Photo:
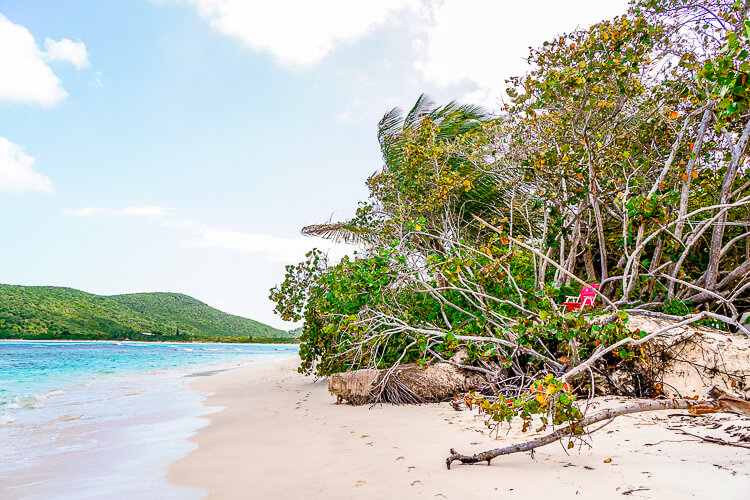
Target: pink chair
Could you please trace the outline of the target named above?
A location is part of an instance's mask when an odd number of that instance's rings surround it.
[[[577,302],[572,302],[577,298],[573,296],[566,297],[566,302],[563,303],[570,312],[578,309],[582,309],[587,306],[593,306],[595,302],[596,294],[595,290],[599,290],[600,286],[599,284],[587,284],[581,291]]]

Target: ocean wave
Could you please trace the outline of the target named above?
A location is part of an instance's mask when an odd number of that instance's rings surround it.
[[[7,408],[12,409],[40,409],[46,407],[46,397],[43,395],[26,395],[28,396],[23,396],[17,399],[15,403],[12,403],[7,406]]]
[[[6,425],[17,421],[19,419],[17,419],[6,414],[0,413],[0,425]]]
[[[3,408],[8,410],[31,409],[40,409],[46,407],[46,401],[49,397],[61,395],[65,394],[65,392],[60,390],[55,390],[40,394],[28,394],[14,398],[11,402],[2,403]]]

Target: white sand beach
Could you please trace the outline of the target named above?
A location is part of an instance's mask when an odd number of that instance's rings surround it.
[[[247,367],[196,380],[192,388],[212,394],[204,404],[225,408],[210,415],[210,423],[192,438],[198,449],[170,466],[170,479],[173,483],[205,489],[208,498],[316,498],[337,499],[360,498],[544,498],[554,494],[554,498],[695,498],[748,499],[750,494],[750,450],[705,442],[667,427],[686,429],[690,432],[708,434],[707,422],[726,427],[740,418],[720,413],[700,418],[686,416],[686,412],[669,411],[620,417],[592,437],[591,446],[566,450],[557,443],[538,449],[533,458],[527,453],[496,458],[490,466],[456,464],[448,471],[444,460],[452,446],[462,453],[473,453],[530,438],[517,427],[497,439],[489,436],[483,423],[472,411],[455,412],[448,404],[360,407],[337,405],[327,390],[327,380],[315,380],[296,373],[296,360],[274,364]],[[614,404],[622,400],[611,398],[597,405]]]

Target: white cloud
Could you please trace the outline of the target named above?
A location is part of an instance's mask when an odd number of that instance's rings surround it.
[[[3,137],[0,137],[0,190],[6,191],[15,194],[22,194],[27,190],[41,191],[50,193],[54,191],[53,183],[50,178],[33,170],[33,166],[35,162],[35,158],[24,153],[23,148]]]
[[[32,34],[23,26],[14,23],[0,13],[0,101],[7,101],[39,104],[43,106],[52,106],[58,103],[68,95],[62,87],[61,82],[45,61],[58,61],[69,62],[79,68],[88,65],[88,55],[83,42],[73,42],[65,38],[58,42],[48,39],[44,42],[49,52],[41,52]]]
[[[77,209],[65,209],[64,212],[66,215],[79,217],[100,216],[127,216],[148,217],[157,218],[166,215],[170,209],[162,206],[132,206],[117,210],[104,208],[96,208],[92,207]]]
[[[184,246],[188,248],[202,248],[245,252],[258,254],[264,257],[270,262],[287,264],[301,261],[309,250],[316,247],[326,252],[333,261],[337,261],[346,254],[351,254],[355,247],[351,245],[339,244],[320,238],[299,236],[294,238],[286,238],[273,235],[217,229],[195,220],[172,220],[165,218],[172,209],[161,206],[133,206],[122,209],[115,209],[91,207],[76,209],[64,209],[66,215],[77,217],[110,216],[120,217],[133,216],[148,217],[157,220],[160,226],[180,230],[192,235],[191,239],[184,241]]]
[[[162,206],[146,205],[144,206],[132,206],[121,209],[90,207],[75,209],[65,209],[64,213],[69,216],[78,217],[110,216],[117,217],[145,217],[156,219],[159,225],[192,234],[192,238],[183,242],[187,248],[203,248],[246,252],[260,254],[270,262],[281,263],[293,263],[301,261],[309,250],[316,246],[327,253],[332,260],[336,261],[347,254],[351,254],[355,247],[351,245],[337,244],[321,238],[299,236],[292,239],[273,235],[217,229],[195,220],[170,220],[167,216],[172,209]]]
[[[386,24],[399,25],[400,33],[413,37],[413,46],[404,46],[399,58],[410,60],[410,65],[420,75],[419,88],[432,85],[459,91],[462,99],[493,107],[503,92],[507,77],[521,74],[527,69],[525,60],[529,46],[536,46],[560,33],[624,13],[629,0],[543,0],[531,6],[525,3],[496,0],[383,0],[376,2],[360,2],[348,0],[278,0],[274,2],[255,0],[152,0],[156,2],[186,2],[194,5],[202,16],[221,34],[235,38],[254,50],[270,53],[280,64],[293,68],[315,65],[339,45],[359,40]],[[377,71],[388,71],[393,62],[387,58],[377,65]],[[335,118],[344,123],[350,118],[346,110]]]
[[[274,1],[258,0],[186,0],[198,8],[199,12],[220,33],[238,39],[253,50],[268,52],[281,64],[288,67],[297,68],[313,65],[330,53],[338,44],[356,41],[393,18],[394,14],[409,8],[418,8],[421,0],[383,0],[362,2],[349,0],[278,0]]]
[[[187,246],[193,248],[208,248],[240,251],[265,255],[269,261],[287,263],[298,262],[304,259],[304,255],[313,247],[317,247],[326,252],[332,260],[337,260],[353,251],[354,247],[350,245],[336,244],[328,240],[301,236],[294,238],[285,238],[272,235],[205,228],[198,238],[186,242]]]
[[[161,206],[131,206],[112,213],[112,215],[121,216],[136,216],[159,217],[164,216],[169,210],[169,208]]]
[[[34,39],[30,32],[24,27],[10,22],[7,18],[0,14],[0,75],[0,100],[34,103],[50,106],[59,102],[67,95],[61,84],[60,80],[45,63]]]
[[[527,68],[525,60],[529,46],[537,46],[561,33],[570,31],[578,26],[583,27],[625,12],[627,8],[627,0],[572,0],[563,2],[552,0],[532,4],[493,0],[447,0],[435,5],[432,24],[424,29],[424,38],[414,42],[418,55],[414,65],[426,81],[440,87],[463,86],[472,89],[461,99],[493,107],[505,86],[505,81],[508,77],[523,74]]]
[[[46,52],[42,54],[46,60],[51,61],[69,62],[75,66],[79,70],[89,66],[88,53],[84,43],[82,42],[74,42],[66,38],[56,41],[49,38],[45,38],[45,45]]]
[[[353,112],[349,111],[344,111],[339,113],[335,116],[335,120],[340,123],[348,123],[352,121],[353,119]]]

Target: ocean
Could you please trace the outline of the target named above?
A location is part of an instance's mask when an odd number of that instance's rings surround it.
[[[202,491],[170,485],[166,478],[168,464],[190,452],[196,446],[186,439],[207,422],[206,415],[217,410],[201,405],[205,395],[189,389],[187,383],[197,377],[253,363],[269,363],[296,356],[297,345],[187,344],[120,342],[30,342],[1,341],[0,346],[0,499],[166,498],[189,499],[202,497]]]

